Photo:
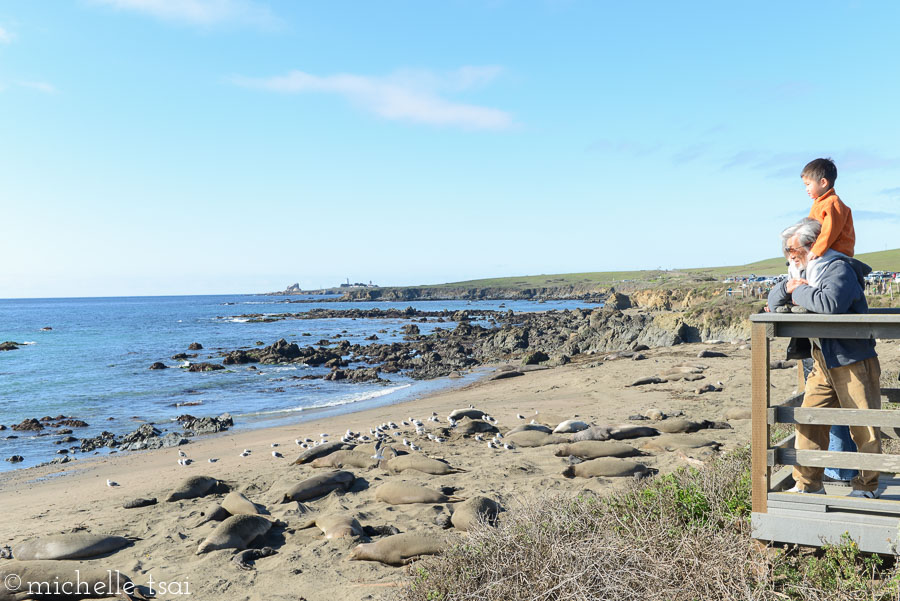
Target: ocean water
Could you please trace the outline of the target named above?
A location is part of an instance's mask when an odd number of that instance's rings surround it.
[[[237,429],[265,427],[399,402],[447,387],[462,385],[478,376],[477,372],[459,380],[417,381],[399,374],[383,374],[389,384],[331,382],[294,377],[331,371],[325,367],[257,365],[257,371],[240,364],[222,371],[191,373],[184,369],[148,370],[156,360],[175,368],[182,363],[169,357],[177,353],[199,353],[191,362],[221,362],[220,352],[253,346],[257,340],[269,345],[281,338],[304,346],[338,334],[352,343],[371,344],[363,339],[384,328],[388,334],[378,334],[378,344],[402,340],[399,330],[408,320],[331,318],[251,323],[238,316],[249,313],[267,314],[308,311],[318,307],[330,309],[413,308],[425,311],[476,309],[539,311],[570,309],[590,305],[577,301],[504,301],[334,302],[286,303],[287,298],[317,300],[324,297],[233,295],[198,296],[44,299],[0,299],[0,340],[25,343],[19,350],[0,352],[0,423],[8,427],[25,419],[62,414],[88,422],[88,428],[74,428],[73,437],[88,438],[106,430],[119,435],[131,432],[144,422],[153,422],[164,430],[176,416],[188,413],[199,417],[231,412]],[[32,466],[58,456],[58,436],[8,430],[0,431],[0,459],[22,454],[26,461],[14,464],[0,460],[0,471]],[[436,327],[453,328],[454,323],[416,323],[424,335]],[[204,350],[188,351],[191,342],[200,342]],[[177,402],[201,404],[177,407]]]

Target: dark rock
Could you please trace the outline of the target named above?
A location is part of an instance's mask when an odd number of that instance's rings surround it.
[[[18,424],[12,425],[12,430],[19,431],[40,431],[45,427],[38,420],[33,418],[29,418],[24,420]]]
[[[193,358],[197,356],[196,354],[189,355],[186,353],[177,353],[171,357],[171,359],[176,360],[186,360],[190,358]]]
[[[257,363],[259,360],[253,353],[242,350],[236,350],[227,354],[223,359],[222,363],[226,365],[238,364]]]
[[[55,427],[65,426],[74,428],[75,427],[88,427],[89,424],[82,420],[71,418],[67,418],[61,420],[57,422],[54,426]]]
[[[212,371],[221,370],[225,369],[224,365],[209,363],[202,362],[200,363],[191,364],[188,368],[188,372],[205,372]]]
[[[550,358],[547,354],[541,351],[536,351],[525,355],[522,361],[522,365],[532,365],[541,363],[549,360]]]
[[[200,343],[194,342],[188,346],[188,350],[192,351],[201,350],[203,349],[203,347]]]
[[[24,461],[24,457],[20,455],[12,455],[6,459],[7,462],[16,463]]]
[[[365,338],[365,340],[372,341],[379,340],[378,336],[376,334],[372,334],[372,335]]]
[[[118,442],[114,434],[108,431],[104,431],[92,438],[82,439],[79,449],[82,452],[90,452],[105,447],[113,448],[117,446]]]
[[[155,362],[148,368],[152,370],[158,370],[165,369],[169,368],[164,363],[160,362]]]
[[[636,344],[630,349],[635,352],[645,351],[650,350],[648,346],[644,344]]]
[[[19,350],[19,343],[14,342],[10,341],[6,341],[1,343],[0,344],[0,351],[4,351]]]
[[[226,412],[217,417],[204,417],[198,418],[188,415],[179,416],[178,420],[188,435],[198,435],[215,433],[224,431],[233,426],[233,419],[231,415]]]
[[[400,328],[401,333],[403,333],[406,338],[410,338],[415,337],[420,335],[420,330],[418,326],[414,324],[407,324]]]

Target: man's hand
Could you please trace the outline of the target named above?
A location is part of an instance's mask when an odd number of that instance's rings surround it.
[[[813,252],[811,251],[810,250],[807,256],[807,261],[811,261],[816,259],[820,257]]]
[[[808,285],[808,281],[806,279],[798,278],[796,279],[792,279],[786,282],[785,289],[788,294],[792,294],[797,287],[801,285]]]

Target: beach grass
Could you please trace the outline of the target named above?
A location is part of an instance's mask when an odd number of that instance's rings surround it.
[[[713,267],[702,267],[668,270],[611,271],[516,276],[480,279],[429,285],[415,286],[422,289],[443,288],[502,288],[518,290],[526,289],[576,286],[585,287],[634,282],[653,285],[670,285],[712,278],[721,279],[731,276],[746,276],[752,274],[759,276],[770,276],[786,273],[785,259],[776,257],[742,265]],[[858,259],[871,266],[873,270],[892,271],[900,271],[900,248],[857,255]]]

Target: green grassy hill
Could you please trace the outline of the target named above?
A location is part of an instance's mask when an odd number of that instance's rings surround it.
[[[473,280],[433,285],[420,286],[416,288],[503,288],[520,289],[545,287],[607,285],[625,281],[636,281],[660,285],[668,283],[686,282],[691,280],[713,278],[720,279],[733,275],[776,275],[786,273],[787,269],[783,258],[772,258],[744,265],[734,266],[683,269],[667,271],[654,270],[595,272],[507,277]],[[900,249],[858,254],[857,258],[871,266],[873,270],[900,271]]]

